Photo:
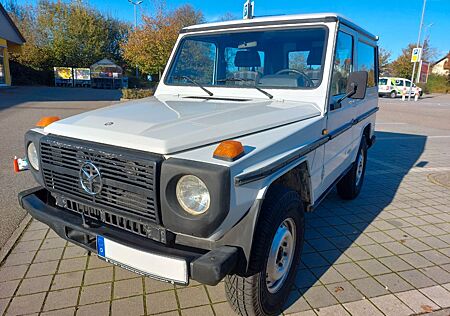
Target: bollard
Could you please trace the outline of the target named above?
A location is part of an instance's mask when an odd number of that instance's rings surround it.
[[[419,94],[420,93],[416,92],[414,97],[414,101],[417,102],[419,98]]]

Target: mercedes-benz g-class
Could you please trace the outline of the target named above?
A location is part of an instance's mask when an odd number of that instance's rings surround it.
[[[40,187],[20,193],[19,202],[34,218],[48,225],[63,238],[89,250],[105,260],[142,274],[165,281],[185,285],[192,279],[204,284],[214,285],[225,278],[226,295],[236,312],[245,315],[271,315],[279,312],[286,300],[294,280],[304,242],[305,221],[304,212],[312,212],[334,186],[343,199],[357,198],[363,184],[368,150],[374,143],[375,114],[378,108],[378,78],[377,37],[335,13],[270,17],[197,25],[183,29],[153,97],[122,103],[59,120],[53,117],[44,118],[25,135],[26,161],[29,167]]]

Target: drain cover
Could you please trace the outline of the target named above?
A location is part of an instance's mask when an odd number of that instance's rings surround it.
[[[442,173],[430,174],[428,177],[430,181],[436,184],[446,187],[450,189],[450,172],[445,172],[447,173]]]

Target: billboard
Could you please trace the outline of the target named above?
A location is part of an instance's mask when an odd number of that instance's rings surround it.
[[[54,67],[54,73],[55,79],[60,79],[67,80],[72,79],[72,68],[70,67]]]
[[[90,69],[88,68],[75,68],[73,69],[74,79],[77,80],[82,80],[89,81],[91,77],[90,74]]]
[[[421,83],[426,83],[427,81],[430,68],[430,63],[428,62],[421,61],[419,65],[419,70],[418,70],[416,82]]]

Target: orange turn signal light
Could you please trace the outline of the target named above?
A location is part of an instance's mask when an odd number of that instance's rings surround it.
[[[244,155],[244,148],[241,142],[232,140],[228,140],[220,143],[218,147],[215,150],[213,156],[214,158],[229,161],[234,161],[238,159]]]
[[[47,117],[43,117],[36,123],[36,127],[40,127],[43,128],[47,126],[56,121],[60,120],[60,117],[56,116],[45,116]]]

